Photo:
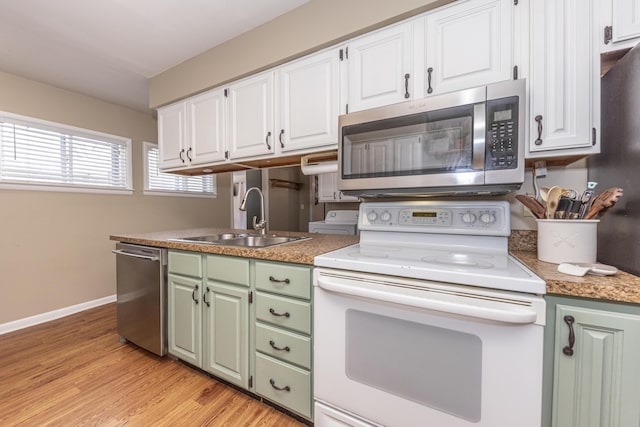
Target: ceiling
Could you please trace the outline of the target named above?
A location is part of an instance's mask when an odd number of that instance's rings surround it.
[[[305,3],[310,0],[52,0],[0,0],[0,70],[144,111],[148,111],[148,79],[223,42],[261,25]]]

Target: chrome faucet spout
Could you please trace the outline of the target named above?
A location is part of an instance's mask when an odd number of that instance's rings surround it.
[[[258,223],[256,215],[253,218],[253,228],[258,231],[262,234],[267,234],[267,223],[265,219],[265,209],[264,196],[260,188],[256,187],[250,187],[245,193],[243,198],[239,209],[246,212],[246,206],[247,200],[249,193],[255,190],[260,196],[260,212],[261,219]]]

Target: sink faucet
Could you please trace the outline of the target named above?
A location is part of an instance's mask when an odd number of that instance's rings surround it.
[[[243,198],[239,209],[242,211],[246,211],[246,204],[249,193],[254,190],[257,191],[260,197],[261,208],[260,209],[261,220],[257,223],[257,218],[255,215],[253,218],[253,228],[261,234],[264,235],[267,233],[267,223],[265,219],[265,210],[264,197],[262,192],[260,188],[256,187],[250,187],[245,193]]]

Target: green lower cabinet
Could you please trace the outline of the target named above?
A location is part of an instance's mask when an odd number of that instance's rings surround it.
[[[256,392],[266,398],[308,418],[311,418],[311,403],[312,399],[311,378],[311,374],[309,370],[299,368],[276,359],[262,354],[258,352],[256,355],[256,373],[255,378],[256,388]]]
[[[617,427],[640,426],[640,329],[640,308],[635,306],[601,303],[590,301],[548,297],[550,311],[547,326],[553,329],[553,373],[552,380],[551,427]],[[552,361],[549,354],[545,371]],[[546,344],[552,344],[550,338]]]
[[[215,282],[208,280],[203,296],[204,320],[204,342],[203,369],[229,382],[248,389],[249,366],[248,309],[248,292],[247,288]]]

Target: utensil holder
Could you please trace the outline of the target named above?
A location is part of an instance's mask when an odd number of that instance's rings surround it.
[[[566,262],[575,263],[595,263],[597,258],[597,225],[601,220],[567,220],[545,219],[537,219],[538,230],[537,241],[537,250],[538,258],[542,261],[558,264]]]

